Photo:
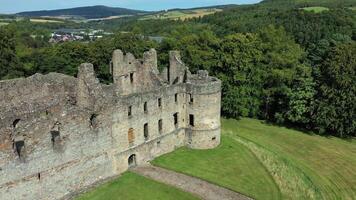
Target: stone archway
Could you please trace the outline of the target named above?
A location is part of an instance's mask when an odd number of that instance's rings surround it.
[[[137,165],[136,160],[136,154],[133,154],[129,156],[128,160],[128,164],[129,168],[135,167]]]

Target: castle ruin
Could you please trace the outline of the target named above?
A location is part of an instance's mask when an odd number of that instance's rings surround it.
[[[119,50],[114,51],[111,66],[111,72],[113,76],[113,85],[103,85],[96,79],[93,64],[80,64],[77,78],[57,73],[51,73],[46,75],[36,74],[27,78],[0,81],[0,195],[2,200],[59,199],[102,180],[118,175],[133,166],[144,164],[158,156],[172,151],[184,145],[194,149],[207,149],[216,147],[220,142],[220,123],[221,81],[208,75],[207,71],[198,71],[196,75],[191,73],[181,60],[179,52],[170,51],[170,65],[160,73],[157,67],[157,52],[153,48],[143,54],[143,59],[137,59],[130,53],[125,54]]]

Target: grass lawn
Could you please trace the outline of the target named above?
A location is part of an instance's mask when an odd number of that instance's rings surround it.
[[[237,120],[222,120],[222,145],[215,150],[191,150],[184,148],[156,159],[153,164],[202,178],[212,182],[242,193],[257,199],[356,199],[356,140],[347,141],[332,137],[328,138],[315,135],[309,135],[299,131],[266,124],[262,121],[250,119]]]
[[[146,178],[142,176],[129,172],[125,172],[122,176],[115,180],[111,182],[105,184],[92,191],[82,195],[76,200],[196,200],[200,199],[196,197],[172,187]]]
[[[328,11],[329,9],[330,8],[322,7],[314,6],[316,7],[308,7],[302,8],[303,10],[312,12],[319,13],[324,11]]]
[[[222,11],[222,9],[194,9],[192,10],[178,10],[170,11],[152,15],[148,15],[141,18],[141,20],[160,19],[171,19],[175,20],[179,19],[183,20],[188,19],[200,17],[202,17],[206,15],[210,15],[215,13],[218,12]]]
[[[62,21],[52,20],[48,19],[30,19],[31,22],[38,23],[65,23]]]

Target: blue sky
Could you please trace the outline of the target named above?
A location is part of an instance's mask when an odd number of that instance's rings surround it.
[[[262,0],[74,0],[11,0],[0,0],[0,13],[14,13],[23,11],[44,10],[56,9],[76,7],[83,6],[102,5],[120,7],[136,9],[145,10],[151,10],[151,11],[168,9],[175,8],[190,8],[195,7],[215,5],[232,4],[247,4],[256,3]]]

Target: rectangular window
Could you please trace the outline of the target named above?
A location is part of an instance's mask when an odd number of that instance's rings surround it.
[[[134,81],[134,73],[130,73],[130,83],[132,84]]]
[[[178,101],[178,94],[176,92],[175,97],[175,103],[179,102]]]
[[[148,127],[148,123],[144,124],[144,139],[147,140],[148,140],[149,136]]]
[[[194,126],[194,115],[190,114],[189,117],[189,124],[190,126]]]
[[[178,113],[176,113],[172,116],[174,116],[174,124],[177,129],[178,125]]]
[[[128,116],[131,117],[132,115],[132,106],[129,106],[128,109]]]
[[[189,94],[189,102],[191,105],[194,101],[193,95],[191,94]]]
[[[129,144],[133,144],[135,139],[134,130],[135,129],[131,128],[128,130],[128,138]]]
[[[147,113],[148,111],[147,106],[147,102],[144,102],[144,112]]]
[[[160,98],[158,98],[158,107],[161,108],[162,106],[162,99]]]
[[[161,118],[158,122],[158,128],[160,135],[162,133],[163,127],[163,123]]]

